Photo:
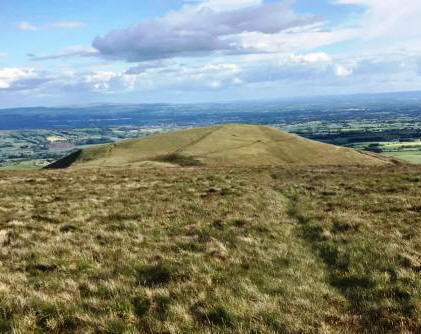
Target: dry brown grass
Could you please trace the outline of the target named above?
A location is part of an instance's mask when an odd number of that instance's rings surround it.
[[[420,169],[415,167],[361,168],[305,168],[295,171],[271,168],[249,169],[212,169],[197,167],[164,169],[96,169],[36,172],[0,172],[0,331],[17,333],[40,332],[63,333],[334,333],[419,333],[421,329],[421,206],[419,202],[421,194]]]

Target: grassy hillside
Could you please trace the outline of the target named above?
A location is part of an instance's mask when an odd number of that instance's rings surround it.
[[[155,168],[71,169],[63,171],[23,172],[0,172],[0,240],[1,246],[0,297],[0,331],[19,333],[35,332],[60,333],[346,333],[419,333],[421,329],[421,189],[420,168],[404,166],[372,168],[330,167],[285,169],[275,168]]]
[[[248,166],[329,165],[382,165],[390,162],[385,158],[366,154],[350,149],[312,141],[268,127],[258,126],[232,125],[172,132],[145,138],[123,141],[116,144],[104,145],[88,148],[76,154],[73,159],[60,161],[52,167],[68,167],[70,161],[74,167],[80,166],[85,167],[134,165],[143,165],[152,161],[175,165],[236,166]]]

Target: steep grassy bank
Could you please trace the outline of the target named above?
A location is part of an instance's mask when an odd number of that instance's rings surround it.
[[[32,332],[163,333],[353,333],[418,333],[421,329],[421,208],[419,202],[421,191],[420,168],[403,166],[382,168],[303,168],[295,171],[272,168],[249,169],[205,168],[137,169],[98,169],[34,172],[0,172],[0,242],[2,246],[0,280],[0,331],[20,333]]]

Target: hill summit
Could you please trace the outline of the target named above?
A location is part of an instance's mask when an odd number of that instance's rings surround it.
[[[144,138],[127,140],[112,144],[94,146],[76,152],[46,167],[49,168],[120,166],[130,165],[137,166],[147,165],[174,166],[188,166],[199,165],[215,167],[223,167],[294,166],[317,165],[358,165],[371,166],[389,164],[390,160],[379,156],[346,148],[322,143],[306,139],[289,133],[265,126],[243,125],[223,125],[206,128],[200,128],[169,132]]]

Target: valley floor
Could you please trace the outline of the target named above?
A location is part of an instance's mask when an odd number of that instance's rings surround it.
[[[421,333],[421,167],[396,166],[379,168],[304,168],[296,171],[281,169],[225,169],[189,168],[154,169],[88,169],[36,172],[0,171],[0,332],[102,333]]]

